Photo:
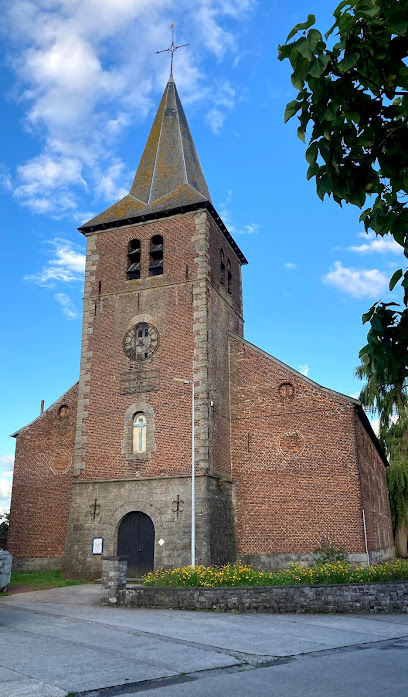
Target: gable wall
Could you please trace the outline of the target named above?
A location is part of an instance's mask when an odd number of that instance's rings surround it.
[[[60,559],[63,555],[72,491],[72,468],[75,437],[78,385],[76,384],[35,422],[22,430],[17,437],[10,519],[9,542],[9,550],[16,558],[34,558],[44,560],[44,566],[56,566],[50,560]],[[60,405],[69,405],[69,414],[64,417],[59,416]]]
[[[360,486],[354,434],[354,409],[352,405],[314,386],[232,336],[230,340],[232,478],[237,484],[236,524],[238,556],[280,554],[310,554],[320,544],[322,537],[328,537],[343,545],[350,554],[364,552],[364,540],[361,516]],[[292,383],[296,393],[292,399],[283,399],[279,394],[279,386],[286,381]],[[300,442],[296,445],[291,438],[290,433],[298,433]]]
[[[365,513],[367,533],[367,540],[369,552],[374,552],[373,557],[377,559],[376,550],[388,550],[393,547],[393,539],[388,492],[385,466],[359,418],[355,414],[355,429],[361,480],[363,506]]]

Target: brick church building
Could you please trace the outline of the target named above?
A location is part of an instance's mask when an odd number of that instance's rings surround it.
[[[152,568],[190,564],[192,483],[192,425],[194,433],[197,564],[220,564],[237,558],[268,568],[285,566],[290,561],[310,561],[323,536],[343,545],[354,562],[365,563],[368,552],[371,559],[389,559],[394,553],[385,471],[387,461],[359,402],[313,382],[244,339],[241,270],[247,261],[214,208],[172,75],[164,92],[131,189],[129,194],[80,228],[87,240],[80,380],[33,422],[13,433],[17,442],[8,545],[18,569],[62,568],[66,577],[99,577],[101,557],[94,543],[103,544],[103,555],[127,554],[130,575],[138,575]],[[192,418],[192,380],[194,384],[194,405]]]

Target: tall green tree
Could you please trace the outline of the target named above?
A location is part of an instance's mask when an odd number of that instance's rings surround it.
[[[370,356],[365,354],[355,372],[358,378],[366,381],[360,393],[360,400],[370,411],[379,413],[379,437],[382,445],[391,465],[386,469],[397,556],[408,557],[407,547],[408,529],[408,404],[407,387],[405,382],[399,382],[392,377],[385,367],[376,367]]]
[[[403,254],[408,258],[408,116],[408,0],[343,0],[334,12],[334,24],[324,36],[315,26],[315,16],[309,15],[307,21],[298,25],[290,32],[284,45],[279,46],[279,60],[289,59],[293,69],[292,84],[298,91],[297,97],[287,105],[284,117],[285,122],[298,113],[299,121],[298,136],[304,142],[308,141],[306,159],[308,163],[307,179],[315,178],[317,195],[323,200],[327,194],[339,204],[348,203],[363,209],[360,218],[367,231],[372,230],[379,236],[390,234],[401,247]],[[389,365],[387,353],[397,324],[401,335],[408,335],[408,311],[394,312],[391,324],[387,313],[390,306],[378,302],[364,318],[376,332],[369,331],[367,344],[361,351],[361,356],[369,356],[376,370]],[[391,290],[401,281],[404,306],[408,304],[408,270],[401,268],[390,279]],[[400,352],[394,356],[398,371],[407,371],[407,356]]]

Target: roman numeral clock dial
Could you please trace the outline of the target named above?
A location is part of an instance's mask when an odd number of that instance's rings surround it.
[[[157,328],[150,324],[145,322],[139,322],[126,332],[123,342],[123,349],[126,356],[133,362],[139,362],[150,359],[157,349],[159,345],[159,334]]]

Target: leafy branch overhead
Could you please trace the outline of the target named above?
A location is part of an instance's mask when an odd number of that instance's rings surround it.
[[[311,128],[306,157],[308,164],[307,179],[315,178],[317,193],[321,200],[328,195],[341,205],[346,202],[363,209],[360,216],[367,232],[371,228],[379,237],[390,233],[408,259],[408,210],[407,203],[408,181],[408,0],[343,0],[334,12],[335,23],[324,36],[314,26],[316,17],[309,15],[307,21],[294,27],[283,46],[279,46],[279,60],[289,59],[293,70],[291,80],[298,93],[297,98],[287,105],[284,118],[286,122],[297,113],[299,120],[298,136],[304,143]],[[368,343],[360,355],[370,355],[374,361],[383,360],[382,350],[387,351],[397,324],[401,325],[401,336],[408,333],[408,312],[394,313],[390,324],[386,305],[376,304],[362,320],[371,322],[371,329],[377,322],[377,330],[369,332]],[[399,268],[390,279],[390,291],[401,281],[405,305],[408,305],[408,271]],[[399,352],[398,361],[408,362]]]
[[[279,60],[289,59],[293,69],[292,84],[299,92],[297,98],[286,106],[285,122],[299,112],[298,136],[305,142],[307,126],[312,123],[310,141],[305,155],[309,165],[307,177],[316,179],[317,193],[322,200],[326,193],[341,205],[343,201],[363,208],[368,195],[370,206],[360,214],[366,230],[371,229],[382,236],[390,232],[408,257],[408,210],[406,206],[408,185],[408,68],[405,60],[408,54],[408,9],[406,1],[390,0],[344,0],[334,12],[335,23],[324,36],[314,27],[315,17],[310,15],[305,23],[297,25],[290,33],[285,44],[279,47]],[[408,289],[404,287],[407,301]]]

